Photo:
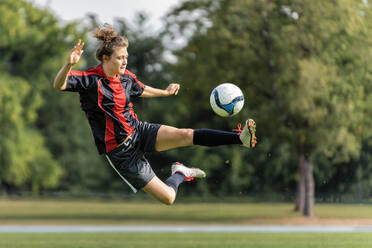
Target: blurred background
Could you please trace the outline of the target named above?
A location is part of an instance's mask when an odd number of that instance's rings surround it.
[[[207,174],[207,179],[191,182],[180,187],[178,201],[209,201],[231,202],[238,201],[287,202],[301,215],[314,217],[314,203],[372,203],[372,3],[367,0],[324,1],[320,0],[217,0],[157,1],[158,5],[146,6],[147,0],[132,6],[133,1],[85,1],[0,0],[0,193],[5,199],[13,197],[42,198],[75,197],[81,199],[92,197],[119,199],[148,199],[142,192],[135,196],[97,152],[88,123],[80,108],[78,94],[58,92],[52,88],[52,80],[66,60],[69,51],[80,38],[86,42],[83,58],[75,68],[84,70],[97,65],[94,55],[97,44],[91,35],[94,28],[106,22],[112,24],[117,32],[129,38],[129,68],[143,83],[162,89],[174,81],[182,84],[178,97],[140,99],[135,102],[135,110],[140,120],[180,127],[231,130],[248,118],[253,118],[257,124],[258,146],[253,150],[237,146],[209,148],[195,146],[147,155],[156,173],[162,180],[169,176],[171,163],[175,161],[203,168]],[[214,114],[209,104],[209,97],[213,88],[223,82],[230,82],[239,86],[245,94],[245,106],[239,114],[230,118],[223,118]]]

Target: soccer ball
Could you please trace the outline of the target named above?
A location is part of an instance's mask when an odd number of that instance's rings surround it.
[[[241,89],[237,86],[231,83],[223,83],[214,88],[210,96],[210,104],[215,113],[223,117],[229,117],[235,115],[240,112],[244,104],[244,97]]]

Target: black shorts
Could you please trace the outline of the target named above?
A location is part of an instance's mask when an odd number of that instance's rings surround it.
[[[144,155],[147,152],[155,152],[155,144],[158,131],[161,125],[159,124],[152,124],[145,122],[140,122],[138,126],[132,134],[130,138],[126,143],[119,146],[113,150],[106,154],[106,156],[110,164],[119,175],[131,188],[135,192],[148,184],[151,179],[156,175]]]

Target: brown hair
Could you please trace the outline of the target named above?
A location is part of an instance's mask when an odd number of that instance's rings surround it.
[[[103,62],[103,55],[106,55],[110,57],[113,53],[115,47],[128,47],[129,45],[128,39],[124,36],[119,36],[112,27],[112,26],[106,23],[101,27],[96,28],[96,29],[94,33],[94,37],[101,41],[103,41],[102,42],[96,51],[96,57],[99,61]]]

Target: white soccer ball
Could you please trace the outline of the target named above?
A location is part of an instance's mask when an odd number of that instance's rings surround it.
[[[214,88],[210,96],[210,104],[215,113],[223,117],[229,117],[235,115],[240,112],[244,104],[244,95],[239,87],[231,83],[223,83]]]

